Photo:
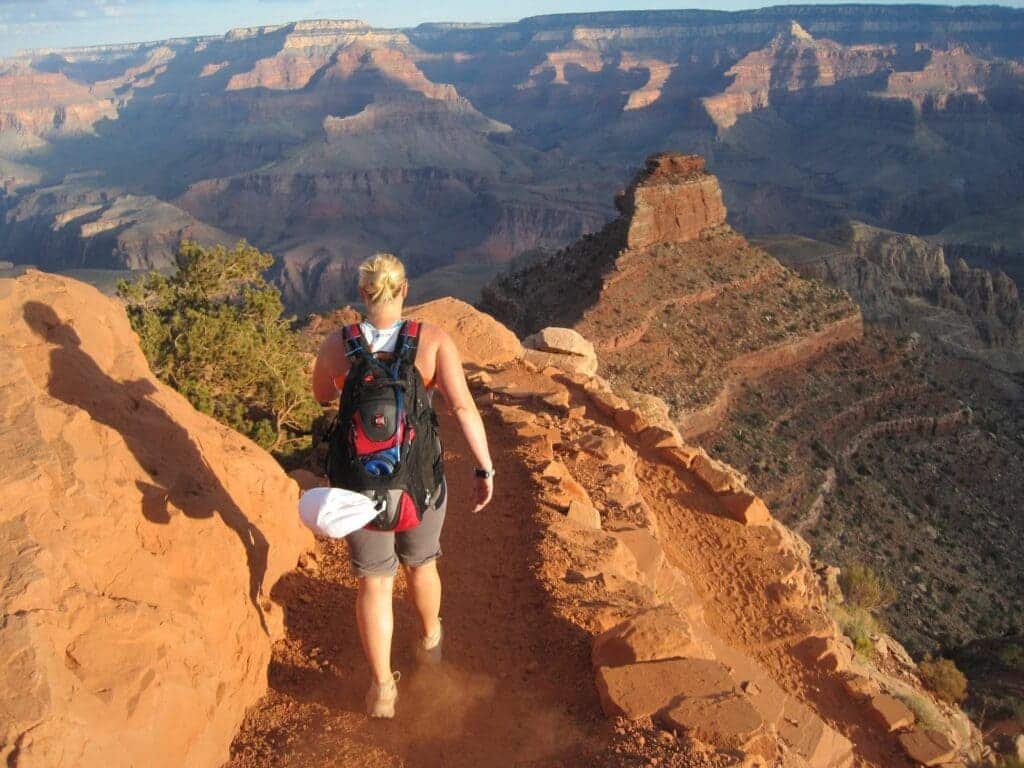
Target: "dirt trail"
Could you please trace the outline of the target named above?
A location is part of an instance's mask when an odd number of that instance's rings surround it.
[[[555,614],[535,571],[539,528],[534,516],[537,495],[527,470],[513,456],[512,439],[503,425],[488,419],[488,434],[500,474],[493,503],[477,517],[470,512],[472,459],[451,415],[441,413],[450,495],[440,568],[444,582],[445,662],[439,669],[416,670],[410,647],[418,632],[411,608],[396,595],[395,668],[403,672],[395,721],[368,721],[363,714],[363,697],[369,681],[354,624],[355,579],[350,572],[344,542],[321,542],[317,565],[297,571],[280,584],[274,596],[286,606],[287,637],[276,648],[269,674],[271,692],[250,712],[235,741],[229,768],[266,768],[270,766],[390,766],[591,765],[607,746],[609,727],[600,710],[589,664],[590,637]]]

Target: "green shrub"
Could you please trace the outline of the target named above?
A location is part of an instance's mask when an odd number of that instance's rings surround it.
[[[183,241],[176,256],[176,271],[170,275],[152,273],[133,282],[120,281],[117,294],[125,301],[129,318],[155,374],[186,396],[196,408],[247,435],[266,448],[282,455],[308,441],[310,424],[319,411],[311,395],[297,336],[284,314],[279,291],[264,281],[261,273],[272,265],[274,258],[241,241],[230,251],[221,246],[209,248]]]
[[[940,699],[948,703],[954,704],[964,700],[967,693],[967,679],[952,660],[944,658],[934,659],[927,657],[918,664],[919,671],[923,684]]]
[[[856,608],[860,608],[869,611],[875,611],[891,604],[896,598],[895,588],[882,576],[875,572],[871,567],[861,563],[853,563],[842,570],[839,581],[846,602]]]

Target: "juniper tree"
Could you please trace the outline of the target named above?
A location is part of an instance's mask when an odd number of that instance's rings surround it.
[[[117,294],[126,302],[128,315],[146,356],[156,375],[186,396],[197,409],[246,434],[266,448],[279,454],[289,452],[302,440],[318,410],[309,391],[305,364],[291,320],[285,317],[279,291],[265,281],[262,274],[273,262],[273,257],[242,241],[229,250],[219,245],[209,249],[193,242],[183,242],[176,255],[176,270],[171,274],[151,273],[134,281],[120,281]]]

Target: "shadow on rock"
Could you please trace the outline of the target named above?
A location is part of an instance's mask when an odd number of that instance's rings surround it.
[[[249,571],[249,599],[257,613],[264,631],[268,632],[259,597],[267,566],[268,545],[264,536],[237,505],[188,433],[148,396],[157,391],[152,382],[144,379],[123,382],[110,377],[81,347],[81,340],[71,325],[61,321],[52,308],[40,302],[27,302],[22,310],[25,321],[35,334],[51,344],[48,391],[51,396],[88,413],[93,420],[119,432],[138,463],[149,476],[151,483],[138,483],[143,498],[140,512],[151,523],[168,524],[175,515],[182,514],[191,519],[219,518],[238,538],[245,552]]]

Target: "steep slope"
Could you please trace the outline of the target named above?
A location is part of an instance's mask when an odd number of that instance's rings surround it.
[[[313,541],[295,519],[297,489],[270,456],[248,440],[200,413],[152,375],[121,307],[83,284],[33,271],[16,280],[0,280],[0,366],[5,386],[0,391],[0,573],[0,659],[0,754],[7,765],[21,768],[67,766],[217,766],[225,759],[232,734],[248,706],[264,692],[271,645],[284,631],[282,611],[271,595],[276,583]]]
[[[703,103],[713,121],[720,130],[733,127],[741,115],[764,109],[786,93],[815,88],[832,87],[845,80],[868,78],[880,73],[886,76],[892,67],[891,60],[897,53],[896,47],[868,46],[846,47],[827,39],[816,40],[794,20],[788,30],[778,35],[763,49],[748,54],[724,74],[734,78],[731,84],[720,94],[702,99]]]
[[[41,187],[23,196],[5,212],[0,231],[0,252],[23,255],[17,262],[52,271],[80,268],[122,270],[158,270],[172,267],[178,247],[183,240],[195,241],[205,245],[234,242],[238,237],[204,223],[180,208],[150,195],[134,195],[117,188],[98,189],[87,181],[73,180],[54,187]]]
[[[702,158],[662,153],[651,158],[617,202],[622,215],[598,234],[521,270],[498,278],[485,292],[483,307],[524,335],[549,324],[572,326],[596,343],[602,372],[613,384],[664,398],[683,434],[700,434],[722,417],[739,383],[818,354],[832,345],[860,337],[861,314],[844,293],[801,279],[727,226],[717,179],[704,171]]]
[[[857,659],[830,619],[803,541],[776,522],[733,470],[678,440],[665,420],[631,407],[601,379],[537,367],[509,355],[508,331],[461,306],[449,330],[464,349],[472,386],[483,413],[500,477],[493,506],[474,518],[457,513],[469,503],[471,458],[450,414],[441,415],[452,496],[440,567],[445,581],[446,663],[439,669],[410,670],[413,615],[400,605],[396,623],[396,663],[404,672],[396,721],[366,725],[360,702],[366,678],[351,617],[354,583],[341,542],[319,541],[318,551],[283,588],[289,632],[271,667],[271,692],[248,718],[235,743],[232,767],[330,765],[339,759],[362,766],[513,764],[580,766],[660,765],[907,766],[905,743],[917,756],[912,715],[881,692],[923,696],[912,665],[892,660],[884,669]],[[976,753],[977,737],[959,712],[935,704],[946,759]],[[409,315],[445,324],[453,307],[445,300],[409,310]]]
[[[751,483],[783,521],[806,537],[819,557],[843,567],[863,562],[893,583],[897,599],[885,613],[886,622],[917,659],[925,653],[950,655],[963,642],[1021,632],[1024,622],[1016,595],[1024,577],[1012,534],[1024,524],[1017,499],[1024,490],[1024,467],[1019,436],[1024,425],[1019,383],[980,360],[955,356],[918,334],[898,335],[884,328],[870,325],[861,344],[847,346],[811,363],[761,379],[740,393],[729,416],[700,439],[702,444],[749,475]]]
[[[1007,276],[966,266],[942,248],[916,237],[855,223],[815,239],[778,236],[757,241],[805,277],[825,280],[848,291],[873,323],[861,345],[847,347],[814,363],[768,377],[742,391],[728,417],[700,440],[751,476],[752,482],[787,523],[805,535],[822,557],[839,564],[868,563],[895,583],[898,597],[886,616],[895,633],[915,653],[953,653],[959,645],[1021,631],[1024,618],[1012,599],[1023,573],[1005,534],[1024,525],[1015,500],[1024,490],[1019,436],[1022,425],[1020,373],[1022,366],[1017,288]]]

